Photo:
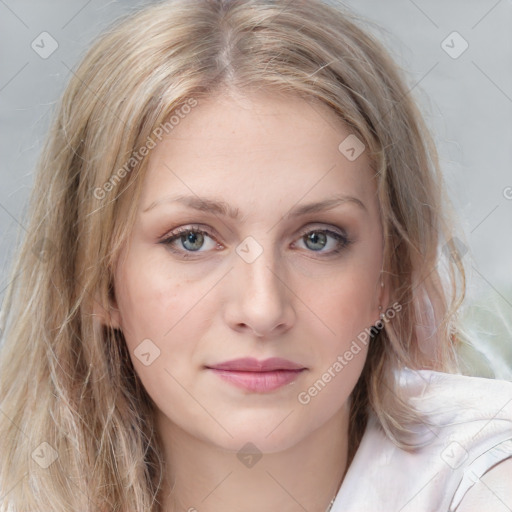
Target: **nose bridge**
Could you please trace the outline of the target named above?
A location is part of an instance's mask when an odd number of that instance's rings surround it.
[[[276,256],[276,252],[269,237],[264,241],[259,241],[251,236],[247,236],[239,245],[235,250],[240,260],[235,263],[235,267],[238,269],[235,273],[241,284],[246,287],[250,288],[252,298],[256,299],[258,295],[263,295],[268,300],[281,294],[282,282],[282,278],[279,274],[280,263]]]
[[[236,248],[237,258],[235,259],[232,277],[235,281],[234,294],[231,298],[232,302],[230,319],[238,325],[243,324],[251,328],[261,335],[269,332],[278,326],[284,324],[289,326],[292,319],[292,306],[289,302],[289,296],[285,282],[284,270],[270,237],[266,237],[264,243],[251,236],[247,236]]]

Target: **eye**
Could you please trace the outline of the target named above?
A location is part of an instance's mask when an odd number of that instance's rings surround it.
[[[168,247],[172,251],[179,254],[185,258],[193,256],[193,253],[200,253],[220,247],[210,232],[198,226],[191,225],[179,228],[170,233],[167,237],[160,242]],[[315,252],[325,256],[333,255],[339,253],[352,242],[346,235],[339,232],[327,229],[311,229],[302,233],[299,239],[310,252]],[[328,250],[324,250],[327,246]]]
[[[206,245],[206,250],[211,249],[217,246],[217,244],[207,231],[195,226],[189,226],[176,229],[160,243],[166,245],[174,252],[184,253],[182,252],[205,252],[199,250],[204,247],[206,239],[210,239],[210,243]],[[180,244],[180,247],[176,248],[176,243]]]
[[[330,255],[339,253],[352,242],[346,235],[327,229],[314,229],[303,233],[299,240],[304,242],[305,246],[313,252],[321,253],[323,255]],[[331,249],[323,251],[326,247]]]

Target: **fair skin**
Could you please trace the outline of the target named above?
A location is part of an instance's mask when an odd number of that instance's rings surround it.
[[[337,491],[347,467],[349,397],[363,368],[367,351],[366,346],[307,404],[299,403],[298,394],[313,385],[364,330],[379,321],[379,306],[387,308],[387,286],[381,288],[383,239],[375,184],[366,151],[352,162],[337,149],[350,132],[328,108],[296,98],[263,93],[233,94],[202,100],[151,152],[133,232],[121,255],[114,277],[116,300],[112,321],[124,334],[136,372],[157,407],[157,427],[163,443],[167,471],[162,511],[217,512],[221,510],[256,512],[266,510],[323,512]],[[295,380],[271,392],[255,392],[239,388],[223,380],[205,366],[241,357],[283,357],[305,368]],[[212,211],[200,211],[163,199],[176,195],[215,198],[240,211],[236,220]],[[330,209],[286,218],[291,209],[340,195],[353,197]],[[178,228],[194,225],[208,233],[194,240],[190,232],[170,244],[160,243]],[[141,341],[146,340],[161,353],[147,366],[134,354]],[[242,463],[236,453],[249,442],[256,446],[261,458],[253,465]],[[262,253],[250,262],[237,252],[251,236],[250,254]],[[347,246],[330,233],[323,237],[320,230],[328,230],[351,240]]]

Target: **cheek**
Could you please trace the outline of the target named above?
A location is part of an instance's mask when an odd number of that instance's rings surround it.
[[[135,369],[148,393],[156,401],[161,395],[163,389],[171,396],[180,395],[180,386],[172,379],[171,374],[182,383],[188,382],[188,371],[198,345],[197,340],[201,335],[199,323],[195,322],[195,315],[206,315],[203,304],[197,304],[197,290],[191,290],[189,284],[181,278],[167,275],[159,271],[156,265],[139,266],[134,258],[119,273],[119,297],[117,301],[121,314],[121,329]]]
[[[188,300],[186,296],[187,285],[178,278],[163,272],[158,265],[139,265],[135,256],[124,265],[116,276],[116,296],[121,318],[121,326],[128,344],[132,346],[146,338],[154,339],[158,344],[179,319],[186,314]]]
[[[318,311],[319,324],[323,332],[330,333],[326,336],[319,336],[317,329],[309,321],[310,337],[318,340],[311,349],[315,354],[312,372],[304,387],[299,390],[298,401],[310,411],[315,409],[324,420],[346,403],[362,372],[368,351],[370,328],[374,321],[370,305],[372,300],[374,285],[365,274],[352,273],[346,274],[341,273],[329,283],[329,291],[316,290],[311,296],[316,298],[311,305],[311,310]]]
[[[358,271],[353,269],[340,272],[332,276],[328,283],[324,283],[328,288],[315,288],[314,292],[305,296],[311,298],[306,302],[312,305],[312,310],[316,312],[320,320],[325,324],[338,340],[357,335],[362,330],[372,325],[375,321],[376,309],[378,312],[378,301],[375,284],[377,279],[366,267]]]
[[[126,263],[117,276],[119,280],[119,292],[118,305],[120,310],[121,328],[134,365],[142,379],[148,381],[166,377],[162,373],[167,367],[183,380],[191,362],[194,366],[201,359],[202,341],[209,329],[209,325],[219,306],[213,295],[207,293],[214,283],[208,282],[194,282],[181,272],[171,271],[165,262],[154,261],[150,264],[141,264],[135,253]],[[137,357],[147,345],[157,356],[149,367],[140,364]]]

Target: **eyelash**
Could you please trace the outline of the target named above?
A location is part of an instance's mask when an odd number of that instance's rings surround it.
[[[185,259],[194,257],[194,253],[198,253],[207,252],[202,250],[193,251],[176,249],[172,245],[174,241],[179,240],[182,235],[188,233],[192,233],[206,235],[216,242],[215,237],[207,230],[203,229],[197,225],[189,225],[177,229],[172,232],[164,239],[159,243],[166,245],[173,252],[179,254]],[[353,243],[346,235],[327,229],[309,229],[302,232],[299,236],[299,240],[311,233],[323,233],[334,238],[337,242],[336,248],[326,253],[319,251],[310,250],[309,252],[318,253],[322,257],[327,257],[334,256],[340,253]]]

